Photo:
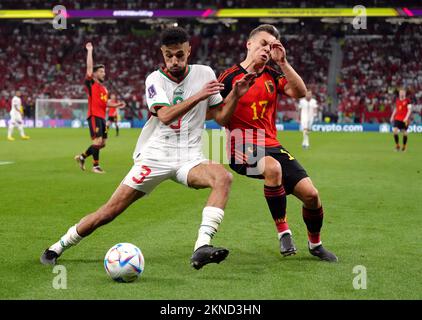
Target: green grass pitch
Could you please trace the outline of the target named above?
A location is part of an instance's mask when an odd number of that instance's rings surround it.
[[[53,267],[39,264],[39,257],[45,248],[54,242],[84,215],[93,211],[105,202],[131,167],[131,157],[140,130],[121,130],[121,136],[115,139],[113,130],[106,149],[101,152],[101,163],[107,173],[103,175],[80,171],[72,157],[89,146],[88,129],[26,129],[32,140],[7,142],[5,130],[0,140],[0,234],[2,241],[2,253],[0,257],[0,299],[314,299],[421,299],[422,211],[420,204],[422,189],[422,135],[410,134],[408,153],[394,152],[392,135],[375,133],[311,133],[311,150],[301,150],[301,132],[280,132],[278,137],[307,170],[320,192],[325,210],[325,217],[322,236],[325,246],[339,256],[339,263],[333,264],[318,261],[308,253],[306,246],[306,230],[301,215],[301,204],[293,196],[288,197],[288,218],[298,250],[298,255],[284,258],[279,254],[275,229],[263,195],[262,182],[236,175],[234,181],[224,221],[212,243],[228,247],[229,257],[219,265],[211,264],[196,272],[189,263],[208,190],[190,190],[171,181],[163,183],[150,196],[140,200],[109,225],[103,227],[64,254],[58,262],[67,269],[67,289],[53,289]],[[140,247],[145,257],[145,271],[139,280],[130,284],[118,284],[107,277],[103,265],[103,258],[109,247],[120,242],[131,242]],[[367,273],[367,288],[359,290],[353,288],[353,267],[363,265]]]

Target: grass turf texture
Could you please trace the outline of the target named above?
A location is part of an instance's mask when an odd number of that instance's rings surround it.
[[[164,182],[150,196],[140,200],[110,224],[100,229],[64,254],[58,262],[67,268],[67,290],[54,290],[52,267],[39,264],[39,257],[45,248],[54,242],[84,215],[93,211],[107,200],[131,167],[131,156],[140,130],[121,130],[121,136],[115,139],[113,130],[106,149],[101,150],[101,164],[108,174],[102,175],[81,171],[73,159],[76,153],[84,151],[89,144],[87,129],[26,129],[32,140],[11,142],[0,139],[0,161],[11,161],[15,163],[0,166],[1,187],[0,208],[2,251],[0,258],[0,299],[9,299],[422,299],[420,266],[422,218],[419,199],[422,189],[422,135],[410,134],[408,153],[395,153],[392,135],[375,133],[311,133],[311,150],[301,150],[301,132],[283,132],[278,135],[284,145],[305,167],[320,192],[325,210],[325,217],[322,236],[325,246],[339,256],[339,264],[320,262],[309,254],[306,245],[306,230],[301,215],[301,203],[292,196],[288,196],[288,218],[298,250],[298,255],[284,258],[279,254],[275,228],[263,196],[262,181],[245,178],[236,174],[224,220],[213,242],[227,247],[230,251],[228,258],[219,265],[211,264],[196,272],[189,263],[208,190],[190,190],[171,181]],[[118,242],[130,242],[140,247],[146,260],[145,271],[139,280],[130,284],[118,284],[107,277],[103,265],[103,258],[109,248]],[[353,267],[361,264],[367,268],[367,290],[353,289]]]

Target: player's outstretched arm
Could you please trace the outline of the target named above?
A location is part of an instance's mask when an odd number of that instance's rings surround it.
[[[271,46],[271,52],[270,50],[271,57],[277,64],[280,67],[284,74],[288,83],[284,87],[285,94],[293,98],[301,98],[305,96],[307,89],[305,83],[299,75],[288,62],[286,56],[286,51],[280,41],[275,41]]]
[[[87,69],[86,73],[88,77],[91,77],[93,73],[93,47],[91,42],[88,42],[85,47],[86,47],[87,51]]]
[[[215,80],[209,82],[197,93],[185,100],[177,104],[170,107],[166,106],[162,106],[157,112],[157,115],[161,122],[162,122],[166,125],[170,124],[185,114],[190,110],[196,106],[199,102],[204,100],[213,95],[218,93],[224,89],[224,85]]]
[[[107,107],[112,108],[124,108],[126,105],[127,104],[123,101],[114,101],[108,100],[107,103]]]
[[[224,100],[224,105],[214,109],[209,110],[207,114],[207,119],[214,119],[219,125],[226,126],[235,110],[237,106],[238,101],[249,89],[253,84],[256,77],[256,73],[247,73],[240,79],[235,82],[231,91]]]

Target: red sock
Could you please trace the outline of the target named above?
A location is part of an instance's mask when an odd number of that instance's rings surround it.
[[[318,243],[321,241],[320,232],[323,222],[323,208],[321,207],[317,209],[310,209],[303,207],[302,209],[303,219],[307,227],[308,233],[308,238],[311,243]]]
[[[273,187],[268,186],[264,185],[264,194],[272,216],[276,226],[278,233],[283,232],[289,229],[287,222],[286,213],[286,207],[287,203],[286,198],[286,193],[282,185]]]

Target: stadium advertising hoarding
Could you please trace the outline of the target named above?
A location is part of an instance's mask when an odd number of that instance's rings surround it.
[[[351,133],[362,132],[373,132],[388,133],[392,131],[391,125],[386,123],[382,124],[365,123],[361,124],[338,124],[336,123],[330,124],[323,123],[319,124],[317,123],[312,125],[312,131],[319,132],[347,132]],[[66,127],[71,128],[87,128],[88,124],[86,120],[82,122],[79,119],[73,120],[55,119],[41,120],[36,121],[28,119],[24,121],[24,127],[51,128],[62,128]],[[123,121],[119,122],[119,128],[142,128],[145,124],[146,121],[142,120],[134,120],[132,121]],[[290,123],[284,123],[276,125],[278,131],[296,131],[300,130],[300,124],[292,122]],[[410,133],[422,133],[422,124],[414,124],[409,126],[408,131]],[[206,122],[206,129],[222,129],[216,122],[211,120]],[[9,120],[0,119],[0,128],[4,128],[8,127]]]
[[[202,18],[216,15],[216,10],[209,9],[203,10],[144,10],[141,9],[137,10],[66,10],[66,18],[72,19],[93,18],[163,18],[188,18],[197,17]],[[55,15],[52,10],[0,10],[0,19],[53,19]]]
[[[217,18],[231,18],[288,17],[316,18],[321,17],[353,17],[357,15],[356,9],[352,8],[264,8],[242,9],[222,9],[216,10],[212,9],[196,10],[173,10],[169,9],[161,10],[145,10],[141,8],[137,10],[66,10],[66,17],[71,19],[96,18],[120,18],[124,19],[137,18],[204,18],[208,17]],[[0,19],[51,19],[55,16],[52,10],[0,10]],[[422,16],[422,9],[402,8],[374,8],[368,7],[365,14],[369,17],[395,17],[400,16],[411,17]]]
[[[222,9],[217,12],[217,17],[237,18],[268,17],[353,17],[357,15],[356,9],[351,8],[258,8],[254,9]],[[366,15],[372,17],[389,17],[398,16],[399,14],[397,10],[393,8],[366,8]]]
[[[24,119],[24,127],[34,128],[32,127],[41,128],[88,128],[88,123],[86,120],[82,122],[78,119],[74,120],[54,119],[40,120]],[[132,123],[129,121],[122,121],[118,123],[120,128],[132,128]],[[5,128],[9,126],[9,120],[4,119],[0,119],[0,128]],[[114,128],[114,124],[112,124],[111,128]]]
[[[317,123],[312,125],[312,131],[319,132],[347,132],[351,133],[362,132],[373,132],[388,133],[392,131],[391,125],[386,123],[382,124],[367,123],[359,124],[339,124],[335,123],[329,124],[321,123],[319,124]],[[300,130],[300,125],[297,123],[286,123],[282,124],[277,124],[277,130],[282,131],[295,131]],[[410,125],[408,129],[408,133],[422,133],[422,125],[418,124],[419,125]]]

